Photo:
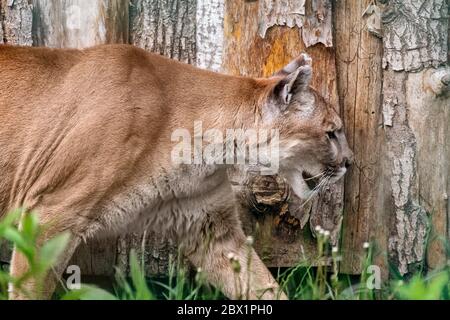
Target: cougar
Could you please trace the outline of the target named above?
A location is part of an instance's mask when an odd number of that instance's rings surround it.
[[[233,129],[277,132],[268,142],[277,141],[278,173],[288,181],[296,195],[303,199],[308,198],[313,190],[325,183],[333,183],[344,175],[353,157],[347,143],[340,118],[333,108],[310,85],[312,70],[311,59],[304,53],[270,78],[255,78],[225,75],[203,70],[127,45],[106,45],[80,50],[0,46],[0,174],[0,217],[16,208],[23,208],[23,215],[36,211],[40,222],[45,227],[39,243],[63,232],[71,234],[69,244],[55,267],[56,274],[61,274],[78,244],[86,239],[108,233],[124,232],[145,226],[176,240],[191,263],[205,272],[208,281],[221,289],[229,298],[241,298],[246,291],[249,298],[273,299],[286,297],[269,271],[253,249],[248,249],[227,172],[231,165],[219,151],[212,163],[173,161],[180,142],[174,138],[174,132],[187,132],[195,137],[195,123],[200,123],[204,130],[212,129],[225,135],[226,130]],[[24,284],[27,290],[42,298],[49,298],[55,288],[57,277],[52,271],[45,283],[45,288],[39,288],[31,280]],[[28,266],[25,257],[15,250],[12,257],[11,274],[17,277],[27,271]],[[236,274],[230,263],[231,256],[240,264],[239,289],[234,287]],[[14,287],[10,297],[18,299],[29,298]],[[262,170],[269,165],[266,160],[261,160],[252,165]],[[195,148],[185,148],[195,154]]]

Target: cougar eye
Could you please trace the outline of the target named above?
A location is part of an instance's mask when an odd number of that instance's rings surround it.
[[[326,133],[328,138],[331,139],[336,139],[336,136],[335,131],[327,131]]]

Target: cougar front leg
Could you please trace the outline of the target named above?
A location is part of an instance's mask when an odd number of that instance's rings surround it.
[[[41,283],[36,282],[36,279],[27,279],[21,284],[20,288],[10,287],[9,298],[13,300],[48,300],[51,298],[59,280],[60,280],[64,270],[78,245],[80,242],[80,238],[72,235],[66,248],[59,258],[58,262],[52,268],[45,277],[43,282]],[[29,267],[27,259],[14,248],[11,264],[11,273],[12,277],[19,278],[27,272]]]
[[[223,201],[228,203],[209,212],[207,216],[211,219],[204,224],[209,230],[202,230],[202,234],[206,235],[205,239],[199,241],[203,241],[188,257],[195,266],[200,268],[205,272],[207,280],[215,286],[221,289],[226,296],[232,299],[287,299],[286,295],[282,292],[270,272],[247,241],[240,223],[236,209],[234,205],[230,205],[230,201]]]
[[[37,240],[37,246],[41,246],[45,242],[64,232],[68,232],[70,236],[69,242],[60,256],[57,262],[47,274],[43,276],[45,281],[37,281],[33,278],[27,278],[18,288],[11,286],[9,294],[10,299],[18,300],[39,299],[50,299],[63,272],[74,252],[81,240],[79,231],[84,230],[87,226],[87,222],[82,220],[69,222],[63,217],[69,217],[70,213],[66,206],[65,210],[52,208],[37,208],[35,211],[39,214],[40,222],[44,231]],[[11,276],[17,279],[20,278],[29,271],[29,265],[28,261],[24,255],[14,248],[11,264]],[[64,216],[59,214],[63,212]]]

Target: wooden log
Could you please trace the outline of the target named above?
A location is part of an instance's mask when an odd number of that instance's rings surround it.
[[[380,21],[379,11],[370,10],[371,0],[359,1],[344,0],[336,2],[334,10],[335,19],[336,52],[338,88],[343,117],[345,131],[350,145],[355,155],[355,163],[347,174],[345,186],[345,205],[343,219],[343,232],[341,246],[341,252],[343,257],[340,267],[342,273],[357,274],[361,273],[362,261],[365,256],[366,252],[363,248],[363,243],[369,241],[376,241],[377,253],[376,263],[381,266],[387,267],[386,259],[389,212],[384,209],[382,196],[384,180],[381,174],[383,169],[380,155],[383,137],[381,103],[382,75],[382,42],[380,38],[371,32],[370,23],[375,24]]]
[[[269,0],[255,2],[240,0],[225,3],[223,70],[228,73],[255,76],[269,76],[302,52],[307,52],[312,56],[314,69],[313,86],[329,101],[338,108],[334,51],[331,47],[332,42],[331,1],[286,1],[280,2]],[[247,232],[256,236],[255,248],[267,265],[275,267],[295,265],[301,258],[311,261],[315,255],[314,226],[320,225],[332,232],[334,245],[338,242],[342,216],[343,199],[341,185],[331,186],[318,199],[306,206],[296,197],[285,190],[287,184],[278,177],[267,177],[263,179],[249,173],[235,172],[231,176],[237,192],[243,194],[243,211],[249,210],[253,213],[241,215]],[[317,32],[316,36],[309,36],[306,45],[304,33]],[[258,207],[262,204],[265,209],[261,211]],[[319,35],[318,29],[323,30],[323,35]],[[315,20],[314,16],[322,18]],[[274,199],[273,194],[279,194]]]

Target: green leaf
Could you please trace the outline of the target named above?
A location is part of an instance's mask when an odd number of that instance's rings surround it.
[[[134,293],[131,287],[128,283],[124,274],[123,275],[123,271],[117,268],[116,267],[116,272],[115,276],[116,282],[118,286],[121,291],[121,299],[124,300],[132,300],[134,297]]]
[[[6,229],[11,227],[16,224],[20,216],[20,212],[16,211],[13,212],[8,214],[0,221],[0,237],[2,237],[4,232]]]
[[[103,289],[99,288],[95,286],[86,285],[82,285],[82,287],[78,290],[73,290],[69,292],[62,296],[61,300],[119,300],[114,295]]]
[[[34,254],[34,249],[33,245],[28,242],[23,236],[23,234],[16,229],[12,227],[10,227],[5,229],[3,233],[3,237],[7,240],[13,243],[16,247],[18,251],[25,255],[28,259],[32,259]]]
[[[153,300],[154,298],[152,294],[147,285],[144,273],[138,261],[136,253],[133,249],[130,253],[130,270],[132,282],[134,287],[136,291],[136,300]]]
[[[398,288],[399,295],[401,299],[412,300],[435,300],[439,299],[443,296],[444,289],[448,283],[449,279],[448,274],[444,272],[435,275],[433,278],[429,279],[424,278],[419,275],[413,277],[409,283],[403,285]]]
[[[48,269],[57,262],[57,260],[60,255],[65,249],[67,245],[70,238],[70,233],[63,233],[46,242],[41,248],[39,254],[39,264],[42,269],[41,271],[44,271]]]
[[[448,283],[449,282],[449,278],[447,273],[441,272],[443,273],[440,273],[436,276],[431,279],[429,284],[428,286],[427,293],[425,299],[430,300],[436,300],[440,299],[443,293],[444,289]]]
[[[33,213],[29,214],[24,214],[22,221],[21,232],[24,238],[28,240],[29,241],[34,241],[36,238],[39,232],[39,221],[37,215]]]

